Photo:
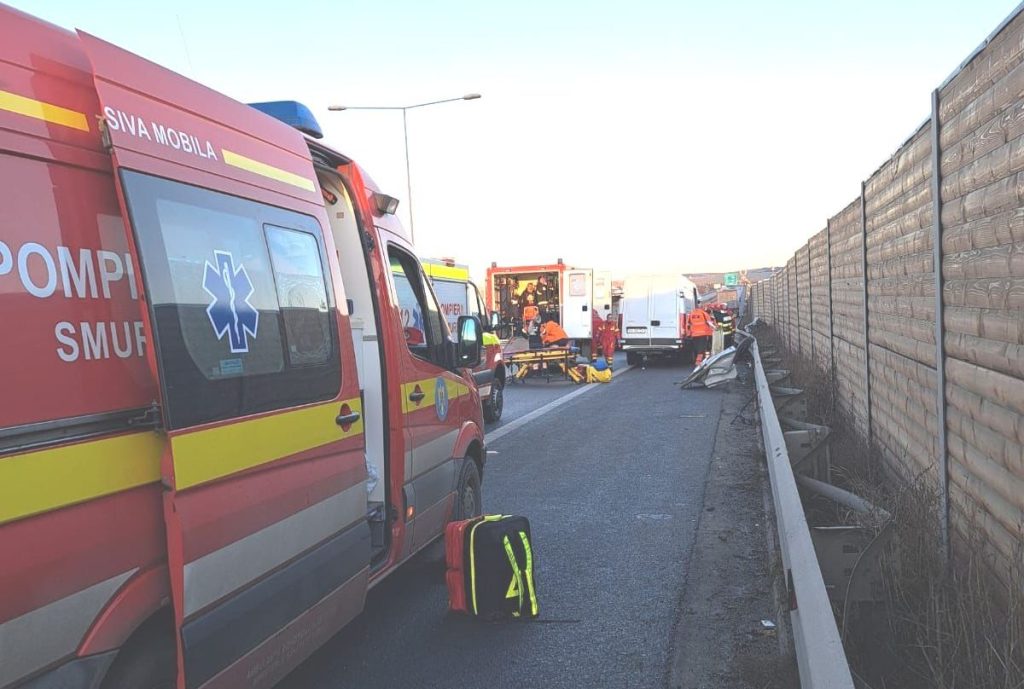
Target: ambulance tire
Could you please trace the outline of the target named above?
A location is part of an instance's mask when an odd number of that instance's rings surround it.
[[[491,423],[496,422],[500,419],[503,409],[503,393],[504,383],[496,378],[492,383],[490,392],[487,399],[483,403],[483,415],[485,421]]]
[[[129,639],[118,653],[102,684],[102,689],[176,689],[176,648],[173,623],[170,608],[155,615],[145,622]]]
[[[453,522],[481,515],[482,513],[481,478],[476,462],[470,457],[466,457],[463,461],[456,492],[456,501],[453,512]]]
[[[640,358],[638,354],[627,350],[626,355],[626,360],[628,365],[633,366],[639,364],[639,360]]]
[[[452,512],[451,521],[457,521],[474,516],[479,516],[482,512],[481,482],[479,469],[472,457],[467,457],[463,460],[457,484],[455,501]],[[425,568],[436,569],[443,574],[446,561],[444,538],[442,534],[430,544],[424,547],[420,561]]]

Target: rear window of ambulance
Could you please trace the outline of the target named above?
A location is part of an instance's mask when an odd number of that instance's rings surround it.
[[[269,205],[126,170],[122,176],[153,319],[167,420],[172,429],[335,398],[340,388],[341,373],[334,298],[327,271],[320,225],[313,217]]]

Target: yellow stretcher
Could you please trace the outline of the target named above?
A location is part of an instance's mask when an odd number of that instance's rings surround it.
[[[550,367],[554,366],[561,370],[563,378],[578,383],[585,382],[585,378],[576,368],[576,360],[579,349],[574,347],[552,347],[541,349],[525,350],[507,355],[507,362],[513,371],[512,382],[522,382],[527,376],[542,374],[550,381]]]

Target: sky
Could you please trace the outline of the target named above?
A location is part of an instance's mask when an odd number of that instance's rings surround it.
[[[421,256],[454,258],[482,276],[485,266],[564,262],[616,273],[725,271],[784,264],[797,248],[859,194],[859,185],[929,116],[930,94],[1015,7],[1011,2],[988,0],[735,1],[726,3],[687,0],[565,1],[415,0],[248,2],[240,12],[229,3],[183,0],[146,10],[136,2],[14,1],[15,6],[64,27],[85,30],[244,102],[299,99],[314,111],[331,145],[358,161],[387,193],[400,199],[399,216],[410,227],[401,111],[327,111],[328,104],[399,107],[480,92],[481,100],[451,102],[407,111],[415,242]]]

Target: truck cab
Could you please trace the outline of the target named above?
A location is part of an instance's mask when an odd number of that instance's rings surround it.
[[[0,539],[0,687],[52,686],[111,689],[172,685],[179,689],[271,686],[362,610],[368,589],[441,535],[447,521],[480,513],[485,450],[480,398],[471,371],[480,364],[483,330],[476,316],[460,316],[452,333],[390,198],[353,160],[319,142],[320,129],[307,109],[291,101],[246,106],[83,32],[69,32],[0,6],[0,196],[0,302],[12,317],[0,366]]]

